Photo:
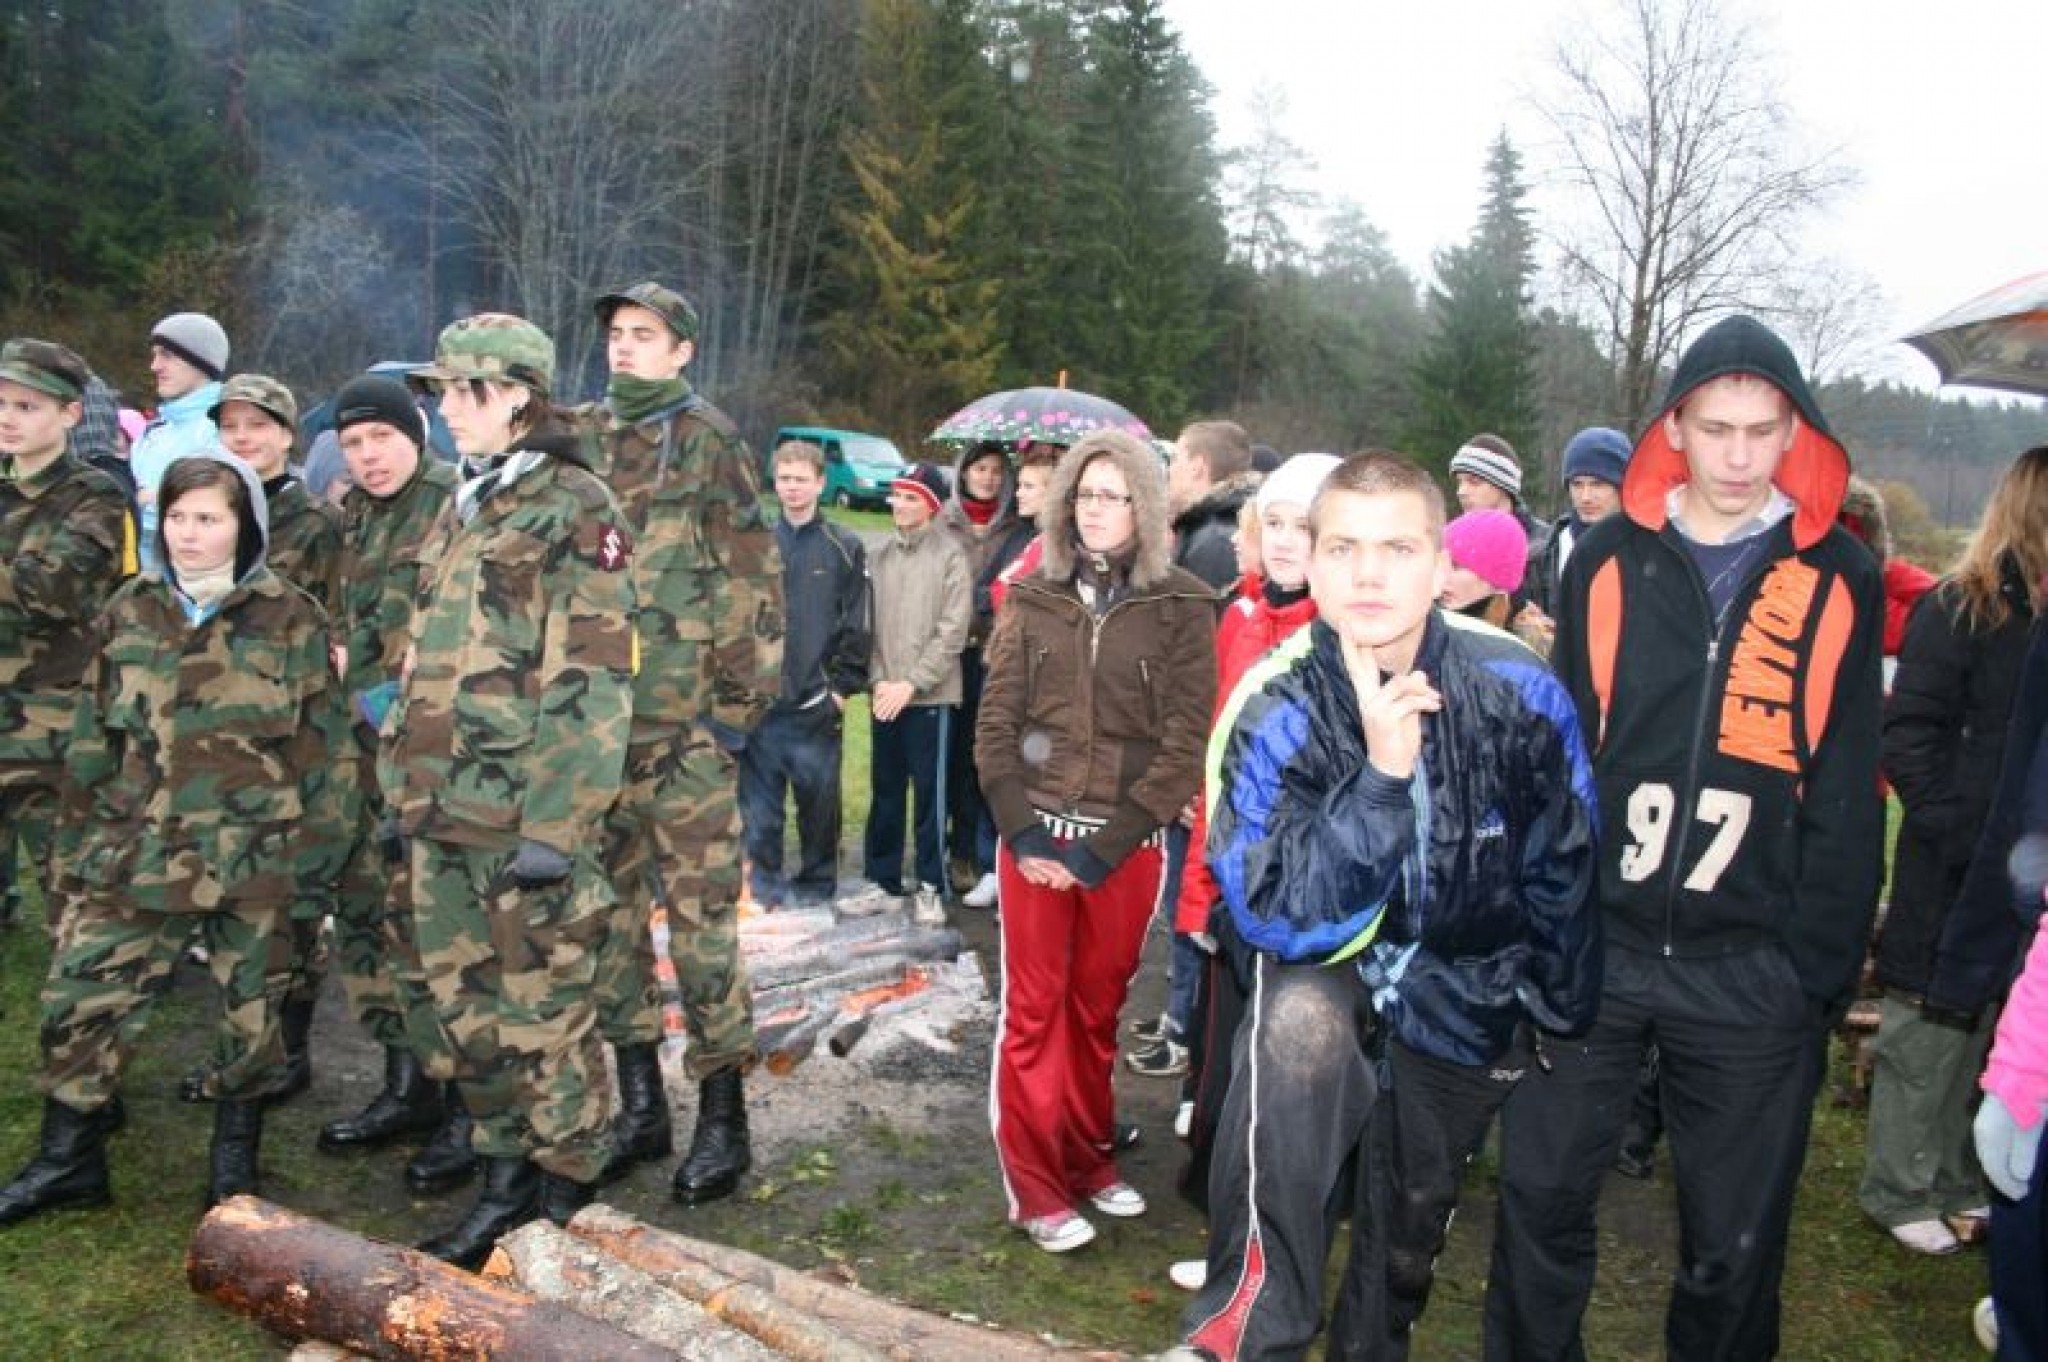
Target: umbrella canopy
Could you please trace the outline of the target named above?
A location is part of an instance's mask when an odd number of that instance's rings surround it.
[[[1089,431],[1112,426],[1144,439],[1151,436],[1147,426],[1118,403],[1075,389],[1034,387],[993,393],[976,399],[944,421],[928,438],[950,442],[1033,442],[1070,446]]]
[[[2037,273],[2014,281],[1961,305],[1902,339],[1934,362],[1943,383],[1994,388],[2034,395],[2048,395],[2048,273]]]

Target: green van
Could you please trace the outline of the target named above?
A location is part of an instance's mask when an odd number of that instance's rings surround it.
[[[886,507],[890,483],[908,466],[896,445],[884,436],[845,430],[803,426],[786,426],[779,429],[770,450],[767,478],[773,483],[773,449],[788,440],[801,440],[817,445],[824,451],[826,463],[826,485],[823,500],[838,507]]]

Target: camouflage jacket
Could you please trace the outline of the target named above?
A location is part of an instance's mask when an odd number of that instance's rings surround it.
[[[318,600],[332,619],[340,610],[342,519],[339,510],[326,500],[313,497],[298,478],[289,474],[265,485],[269,514],[267,563],[273,571]]]
[[[359,699],[382,683],[398,683],[402,658],[408,644],[411,615],[441,535],[440,525],[460,478],[452,466],[424,453],[414,477],[394,495],[380,500],[358,486],[344,497],[341,566],[342,597],[336,632],[344,652],[343,691],[353,717],[359,717]]]
[[[634,728],[640,732],[672,731],[708,720],[731,733],[746,733],[758,724],[780,692],[784,625],[781,562],[752,456],[726,416],[694,395],[683,407],[623,426],[602,405],[579,409],[579,420],[604,432],[604,473],[633,530],[641,665],[635,688]]]
[[[618,795],[629,738],[634,664],[632,542],[615,502],[601,480],[572,460],[574,441],[535,441],[462,486],[439,531],[442,541],[424,575],[412,625],[412,662],[387,725],[379,781],[406,834],[473,847],[507,849],[526,838],[570,854],[593,845],[601,820]]]
[[[30,478],[16,478],[13,459],[0,459],[0,778],[10,766],[51,766],[61,761],[80,680],[90,656],[89,626],[121,581],[130,518],[126,497],[114,480],[67,453]]]
[[[345,722],[329,659],[327,621],[313,599],[260,566],[231,591],[214,615],[194,627],[168,584],[151,574],[119,591],[94,627],[96,646],[72,730],[58,844],[60,886],[89,899],[167,913],[215,911],[236,900],[285,902],[318,895],[338,877],[351,843],[351,785],[339,777],[334,756],[346,741]]]

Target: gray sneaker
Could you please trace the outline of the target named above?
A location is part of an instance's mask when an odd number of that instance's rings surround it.
[[[910,917],[915,925],[927,927],[944,927],[947,923],[947,918],[940,892],[936,887],[920,884],[909,897]]]
[[[840,918],[864,918],[895,910],[900,906],[901,900],[899,896],[890,894],[878,885],[868,884],[857,893],[841,897],[834,902],[833,907]]]

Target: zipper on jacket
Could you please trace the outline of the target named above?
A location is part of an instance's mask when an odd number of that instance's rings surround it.
[[[1674,804],[1671,816],[1676,823],[1665,878],[1664,938],[1661,953],[1666,958],[1674,957],[1676,898],[1698,798],[1699,771],[1712,705],[1721,642],[1738,603],[1746,600],[1762,573],[1779,560],[1763,557],[1731,595],[1727,611],[1717,620],[1714,615],[1713,604],[1696,565],[1683,547],[1666,543],[1664,547],[1684,560],[1687,576],[1712,626],[1705,655],[1706,677],[1695,715],[1689,748],[1685,784]],[[1775,526],[1761,533],[1775,533]]]

